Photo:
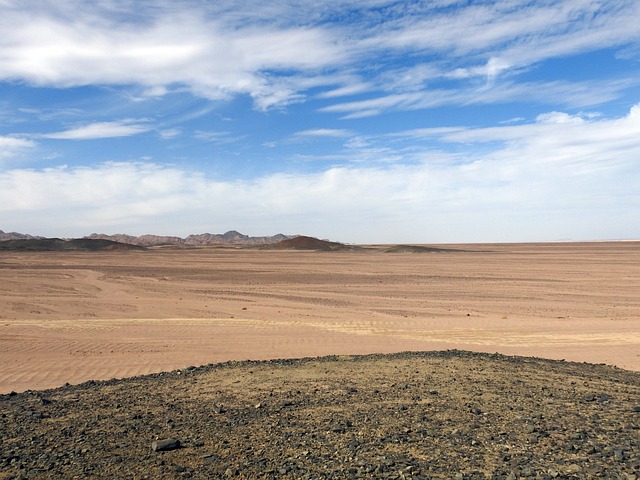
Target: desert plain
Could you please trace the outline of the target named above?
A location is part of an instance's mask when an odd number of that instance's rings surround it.
[[[457,349],[612,365],[628,370],[640,371],[640,242],[585,243],[451,245],[422,249],[370,246],[342,251],[268,250],[253,248],[151,248],[141,251],[67,252],[0,252],[0,393],[45,389],[88,381],[127,377],[232,360],[255,360]]]

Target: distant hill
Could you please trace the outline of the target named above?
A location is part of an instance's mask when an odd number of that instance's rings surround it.
[[[144,247],[129,244],[116,242],[102,239],[75,239],[67,240],[56,238],[24,238],[20,239],[6,240],[0,242],[0,251],[99,251],[132,250],[142,250]]]
[[[44,237],[33,236],[31,235],[14,232],[5,232],[1,230],[0,231],[0,242],[3,241],[13,240],[30,239],[40,239]]]
[[[90,239],[99,239],[110,240],[122,243],[144,246],[177,245],[197,246],[216,245],[265,245],[274,243],[291,238],[290,236],[279,234],[272,236],[264,236],[252,237],[233,230],[222,234],[215,234],[207,233],[190,235],[185,238],[174,236],[168,236],[148,235],[134,236],[123,234],[118,234],[110,235],[94,233],[83,238]]]
[[[135,236],[124,234],[117,234],[111,235],[93,233],[82,238],[92,240],[107,240],[125,244],[141,246],[148,246],[183,244],[183,239],[179,237],[150,235]]]
[[[326,251],[349,250],[353,248],[351,247],[340,243],[317,239],[317,238],[306,236],[297,236],[297,237],[286,239],[263,248],[266,249],[278,249],[283,250],[287,249],[304,250]]]

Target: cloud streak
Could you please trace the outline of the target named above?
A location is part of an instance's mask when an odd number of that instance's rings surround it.
[[[369,117],[392,111],[411,111],[435,108],[444,106],[504,104],[508,103],[537,101],[541,103],[552,103],[574,108],[582,108],[597,105],[617,98],[622,91],[640,83],[636,80],[625,79],[623,80],[571,82],[560,81],[540,82],[523,82],[519,83],[505,82],[491,85],[489,89],[484,85],[463,89],[435,89],[389,94],[363,100],[338,103],[322,108],[323,112],[343,114],[343,119],[351,119]]]
[[[135,135],[149,131],[150,127],[146,124],[136,123],[132,120],[123,120],[125,121],[103,122],[98,122],[80,126],[64,131],[39,135],[43,138],[63,140],[85,140],[124,137]]]
[[[340,138],[349,137],[353,135],[350,131],[343,129],[334,129],[320,128],[318,129],[311,129],[307,130],[299,131],[294,134],[295,137],[320,137],[331,138],[329,137]]]

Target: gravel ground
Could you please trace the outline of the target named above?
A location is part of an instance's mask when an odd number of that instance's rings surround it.
[[[607,366],[453,351],[252,362],[233,362],[127,379],[86,383],[50,390],[0,396],[0,479],[16,478],[247,479],[408,479],[449,478],[458,479],[581,478],[640,479],[640,374]]]

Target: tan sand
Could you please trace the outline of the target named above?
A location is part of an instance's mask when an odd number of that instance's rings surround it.
[[[387,353],[408,350],[460,349],[612,364],[625,369],[640,370],[640,242],[448,246],[465,252],[386,254],[376,250],[365,252],[264,251],[248,249],[155,249],[144,252],[82,253],[78,252],[0,253],[0,393],[46,388],[89,380],[123,377],[229,360],[285,358],[334,354]]]

